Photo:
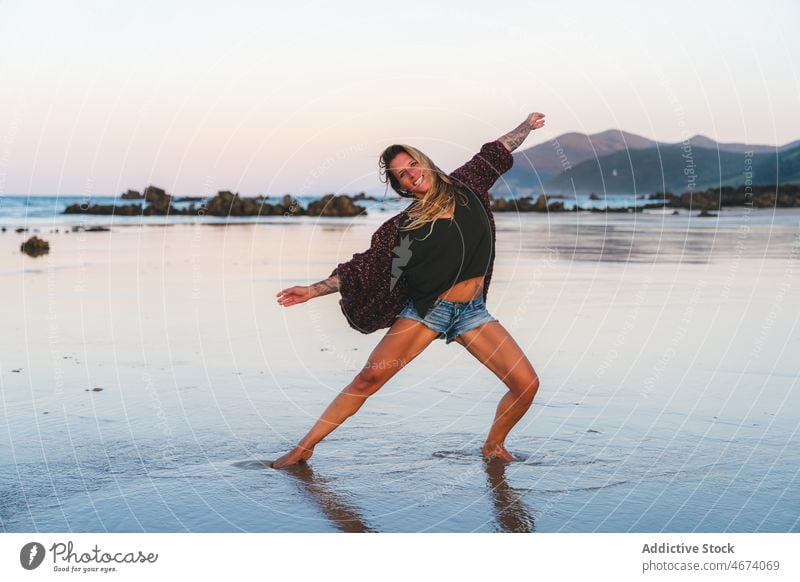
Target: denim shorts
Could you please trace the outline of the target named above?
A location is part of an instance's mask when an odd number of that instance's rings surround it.
[[[482,294],[472,300],[464,302],[452,302],[438,297],[424,318],[421,317],[410,300],[397,316],[408,318],[422,323],[431,329],[440,332],[436,339],[445,339],[447,345],[461,334],[476,328],[486,323],[498,320],[489,313],[485,306],[483,295]]]

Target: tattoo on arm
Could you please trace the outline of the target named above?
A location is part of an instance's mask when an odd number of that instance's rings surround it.
[[[527,120],[516,128],[502,137],[498,139],[511,153],[522,144],[530,133],[532,129]]]
[[[338,275],[333,275],[327,279],[311,285],[311,288],[316,296],[321,296],[337,292],[339,291],[339,284]]]

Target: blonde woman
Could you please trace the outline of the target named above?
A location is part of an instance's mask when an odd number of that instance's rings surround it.
[[[437,338],[459,343],[502,380],[509,390],[501,399],[482,451],[483,457],[511,461],[515,459],[504,446],[507,435],[529,409],[540,384],[532,364],[506,329],[488,311],[485,305],[495,257],[495,228],[488,190],[513,164],[512,152],[522,144],[531,131],[544,126],[544,114],[533,113],[513,131],[485,145],[470,161],[447,176],[421,151],[406,145],[390,145],[379,158],[382,175],[395,192],[414,201],[403,211],[389,219],[373,234],[370,248],[336,267],[328,278],[310,286],[295,286],[278,292],[278,303],[286,307],[339,291],[341,309],[351,327],[367,334],[386,327],[390,328],[372,352],[363,368],[333,401],[309,431],[293,449],[272,463],[276,469],[310,459],[317,444],[357,411],[366,401]]]

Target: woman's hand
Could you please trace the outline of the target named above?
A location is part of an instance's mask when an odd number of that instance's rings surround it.
[[[534,130],[543,127],[545,115],[539,112],[535,112],[528,115],[527,122],[533,131]]]
[[[277,294],[278,299],[278,303],[284,306],[289,306],[305,302],[313,298],[318,297],[337,292],[339,289],[339,284],[338,275],[332,275],[327,279],[316,283],[310,286],[297,286],[288,288],[281,291]]]
[[[282,290],[277,294],[278,302],[282,306],[286,307],[306,302],[316,296],[314,289],[310,286],[295,286]]]

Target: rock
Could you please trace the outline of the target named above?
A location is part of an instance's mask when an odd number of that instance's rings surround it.
[[[597,194],[593,193],[591,193],[589,197],[590,200],[594,200],[594,201],[602,199]]]
[[[270,205],[256,204],[252,201],[248,201],[229,191],[220,191],[213,198],[206,202],[205,207],[206,213],[213,216],[238,216],[259,215],[261,210]]]
[[[492,200],[492,210],[495,212],[502,212],[511,210],[509,207],[509,203],[506,199],[502,198]]]
[[[533,208],[534,211],[542,212],[547,210],[547,197],[543,194],[538,196],[536,203]]]
[[[745,187],[741,186],[736,188],[728,187],[714,188],[701,192],[688,192],[670,200],[669,205],[688,209],[711,210],[718,210],[722,207],[729,206],[751,206],[755,208],[800,207],[800,185],[792,184]]]
[[[683,206],[691,210],[695,209],[700,210],[718,210],[720,207],[721,199],[719,195],[715,195],[714,191],[708,191],[706,192],[690,192],[684,193],[681,197],[681,201]]]
[[[275,214],[301,215],[305,213],[299,201],[287,194],[282,197],[280,204],[275,206]],[[280,212],[276,211],[280,208]]]
[[[41,239],[36,236],[33,236],[25,242],[21,244],[20,251],[32,257],[37,257],[49,253],[49,243],[46,241]]]
[[[346,195],[341,195],[327,194],[320,199],[309,204],[307,211],[308,216],[340,217],[353,216],[364,214],[366,216],[366,208],[355,204],[350,196]]]
[[[121,197],[123,199],[139,199],[143,198],[142,194],[140,192],[133,190],[129,189],[126,193],[122,194]]]
[[[236,194],[226,191],[220,191],[216,196],[208,201],[204,206],[205,214],[216,216],[256,216],[279,215],[284,214],[284,206],[280,204],[274,205],[265,202],[263,196],[252,198],[243,198]],[[284,201],[289,201],[296,205],[296,214],[302,214],[302,208],[295,202],[285,196]]]
[[[254,215],[258,215],[263,205],[258,203],[252,198],[244,198],[240,199],[241,205],[241,209],[239,214],[247,216]]]
[[[522,204],[530,198],[525,198],[513,200],[509,200],[504,198],[497,198],[492,200],[492,210],[495,212],[504,212],[517,211]]]
[[[167,195],[164,189],[151,185],[145,189],[144,197],[146,202],[153,202],[161,199]]]
[[[72,232],[109,232],[110,228],[103,226],[92,226],[88,227],[77,225],[72,227]]]
[[[492,210],[495,212],[514,211],[523,212],[529,212],[534,211],[538,212],[557,211],[565,211],[564,202],[548,202],[548,197],[541,193],[534,204],[531,197],[525,197],[517,199],[508,200],[501,198],[494,199],[492,205]]]
[[[164,215],[177,213],[172,206],[172,197],[162,189],[151,185],[145,189],[144,198],[149,204],[144,211],[144,215]]]

